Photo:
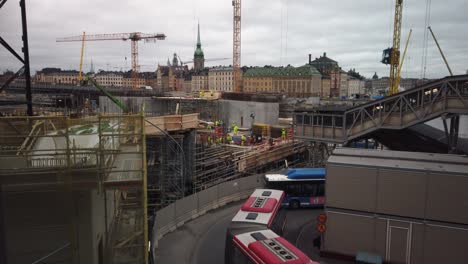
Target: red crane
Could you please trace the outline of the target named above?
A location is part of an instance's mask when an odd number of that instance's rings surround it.
[[[164,40],[166,37],[166,35],[162,33],[151,34],[147,34],[139,32],[135,32],[133,33],[127,33],[105,34],[85,35],[62,38],[55,40],[58,42],[67,42],[90,41],[117,40],[122,40],[124,41],[131,40],[132,69],[132,89],[138,89],[138,74],[139,70],[138,59],[138,41],[143,40],[147,42],[159,40]]]
[[[241,63],[241,0],[232,0],[232,6],[234,7],[233,12],[233,64],[234,86],[234,92],[242,92],[242,86]]]

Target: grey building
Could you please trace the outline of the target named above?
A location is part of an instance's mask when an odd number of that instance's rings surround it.
[[[341,256],[354,257],[360,252],[368,252],[382,256],[385,261],[391,263],[468,263],[468,206],[468,158],[464,156],[424,153],[352,149],[335,149],[327,164],[326,204],[327,226],[322,251]]]

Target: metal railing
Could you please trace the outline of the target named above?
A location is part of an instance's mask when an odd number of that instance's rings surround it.
[[[468,114],[468,75],[454,76],[448,77],[378,100],[349,109],[341,113],[324,113],[312,112],[298,113],[294,114],[295,134],[296,138],[315,141],[343,143],[353,139],[358,138],[375,131],[379,129],[402,129],[420,123],[422,123],[447,113],[462,114]]]

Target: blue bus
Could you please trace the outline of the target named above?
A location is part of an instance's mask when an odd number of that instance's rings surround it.
[[[286,195],[282,202],[282,205],[292,208],[309,207],[323,207],[325,203],[325,182],[326,168],[296,168],[294,169],[288,169],[276,174],[266,174],[265,176],[266,188],[280,190],[284,191]]]

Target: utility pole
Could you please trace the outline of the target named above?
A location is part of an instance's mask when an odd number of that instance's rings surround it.
[[[20,0],[21,13],[22,21],[22,30],[23,34],[22,38],[23,42],[23,46],[22,50],[24,54],[24,64],[25,68],[24,70],[26,85],[26,93],[27,109],[27,113],[29,116],[33,116],[32,97],[31,87],[30,70],[28,41],[27,26],[26,11],[26,7],[25,0]]]

